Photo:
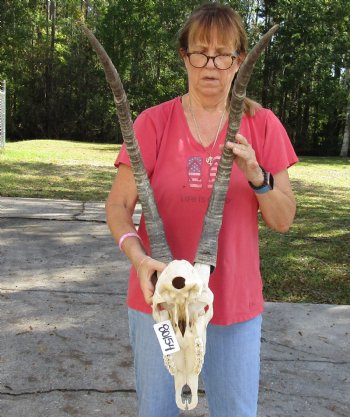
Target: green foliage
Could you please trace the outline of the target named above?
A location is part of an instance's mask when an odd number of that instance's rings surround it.
[[[281,23],[281,30],[276,40],[274,57],[279,57],[278,67],[283,69],[283,77],[276,75],[273,81],[276,90],[283,92],[278,103],[272,89],[267,94],[267,105],[277,105],[276,110],[281,117],[297,149],[304,154],[311,153],[338,154],[340,146],[341,137],[344,127],[344,114],[348,92],[344,82],[344,73],[349,64],[350,32],[349,19],[350,7],[349,2],[341,0],[329,2],[322,0],[312,2],[302,1],[279,0],[271,10],[272,18]]]
[[[40,137],[63,138],[75,137],[80,140],[113,141],[121,142],[113,101],[102,70],[87,41],[76,24],[78,19],[84,19],[103,44],[119,71],[129,98],[134,118],[143,109],[182,94],[186,91],[186,78],[182,63],[177,51],[177,33],[190,12],[204,1],[198,0],[178,0],[174,1],[156,0],[91,0],[87,3],[80,0],[43,1],[33,0],[3,0],[0,4],[0,79],[7,79],[7,134],[11,139]],[[257,65],[249,89],[249,95],[275,111],[285,125],[298,153],[331,155],[339,153],[344,129],[347,103],[350,98],[349,86],[345,81],[345,73],[350,64],[350,2],[346,0],[279,0],[275,1],[249,0],[224,1],[240,12],[246,24],[251,46],[274,23],[280,23],[280,30]]]

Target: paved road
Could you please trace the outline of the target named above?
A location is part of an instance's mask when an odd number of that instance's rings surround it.
[[[133,380],[132,358],[128,340],[125,299],[128,263],[113,243],[105,223],[102,204],[32,199],[0,198],[0,417],[107,417],[136,416],[136,401]],[[350,306],[266,303],[263,328],[261,390],[258,417],[350,417]],[[181,416],[209,416],[203,392],[198,408]]]

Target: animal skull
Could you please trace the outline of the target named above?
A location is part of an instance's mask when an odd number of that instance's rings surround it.
[[[198,402],[198,376],[201,371],[204,360],[206,341],[206,328],[213,314],[213,294],[208,286],[210,271],[209,265],[198,264],[194,266],[185,260],[175,260],[170,262],[158,278],[153,299],[153,316],[156,322],[170,320],[180,347],[180,351],[164,356],[165,365],[170,373],[175,378],[176,399],[177,406],[182,409],[194,409]]]

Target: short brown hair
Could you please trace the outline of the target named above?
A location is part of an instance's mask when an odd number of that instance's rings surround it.
[[[234,41],[237,52],[244,56],[247,54],[247,35],[240,15],[229,6],[216,3],[209,3],[201,6],[194,10],[180,31],[178,37],[179,49],[188,50],[189,44],[195,40],[203,41],[210,44],[210,36],[215,30],[218,35],[218,40],[224,45]],[[244,100],[244,112],[252,116],[261,106],[260,104],[248,98]]]
[[[216,3],[210,3],[199,7],[190,16],[178,36],[179,43],[179,47],[187,50],[189,45],[194,39],[210,43],[210,36],[213,30],[217,32],[220,41],[224,44],[235,41],[238,52],[245,54],[247,47],[247,37],[242,20],[238,13],[228,6]]]

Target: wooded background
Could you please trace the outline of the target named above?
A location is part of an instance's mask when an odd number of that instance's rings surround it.
[[[113,98],[95,55],[76,23],[82,16],[104,46],[117,68],[124,83],[134,117],[145,108],[182,94],[186,91],[186,78],[183,65],[177,51],[177,33],[190,12],[204,2],[192,0],[39,0],[0,0],[0,78],[7,81],[7,137],[11,139],[60,138],[88,141],[118,143],[122,141],[116,120]],[[240,12],[244,20],[251,45],[275,23],[280,23],[280,29],[257,66],[250,84],[248,95],[274,111],[283,122],[298,153],[302,155],[339,155],[349,122],[350,104],[350,0],[236,0],[224,1]]]

